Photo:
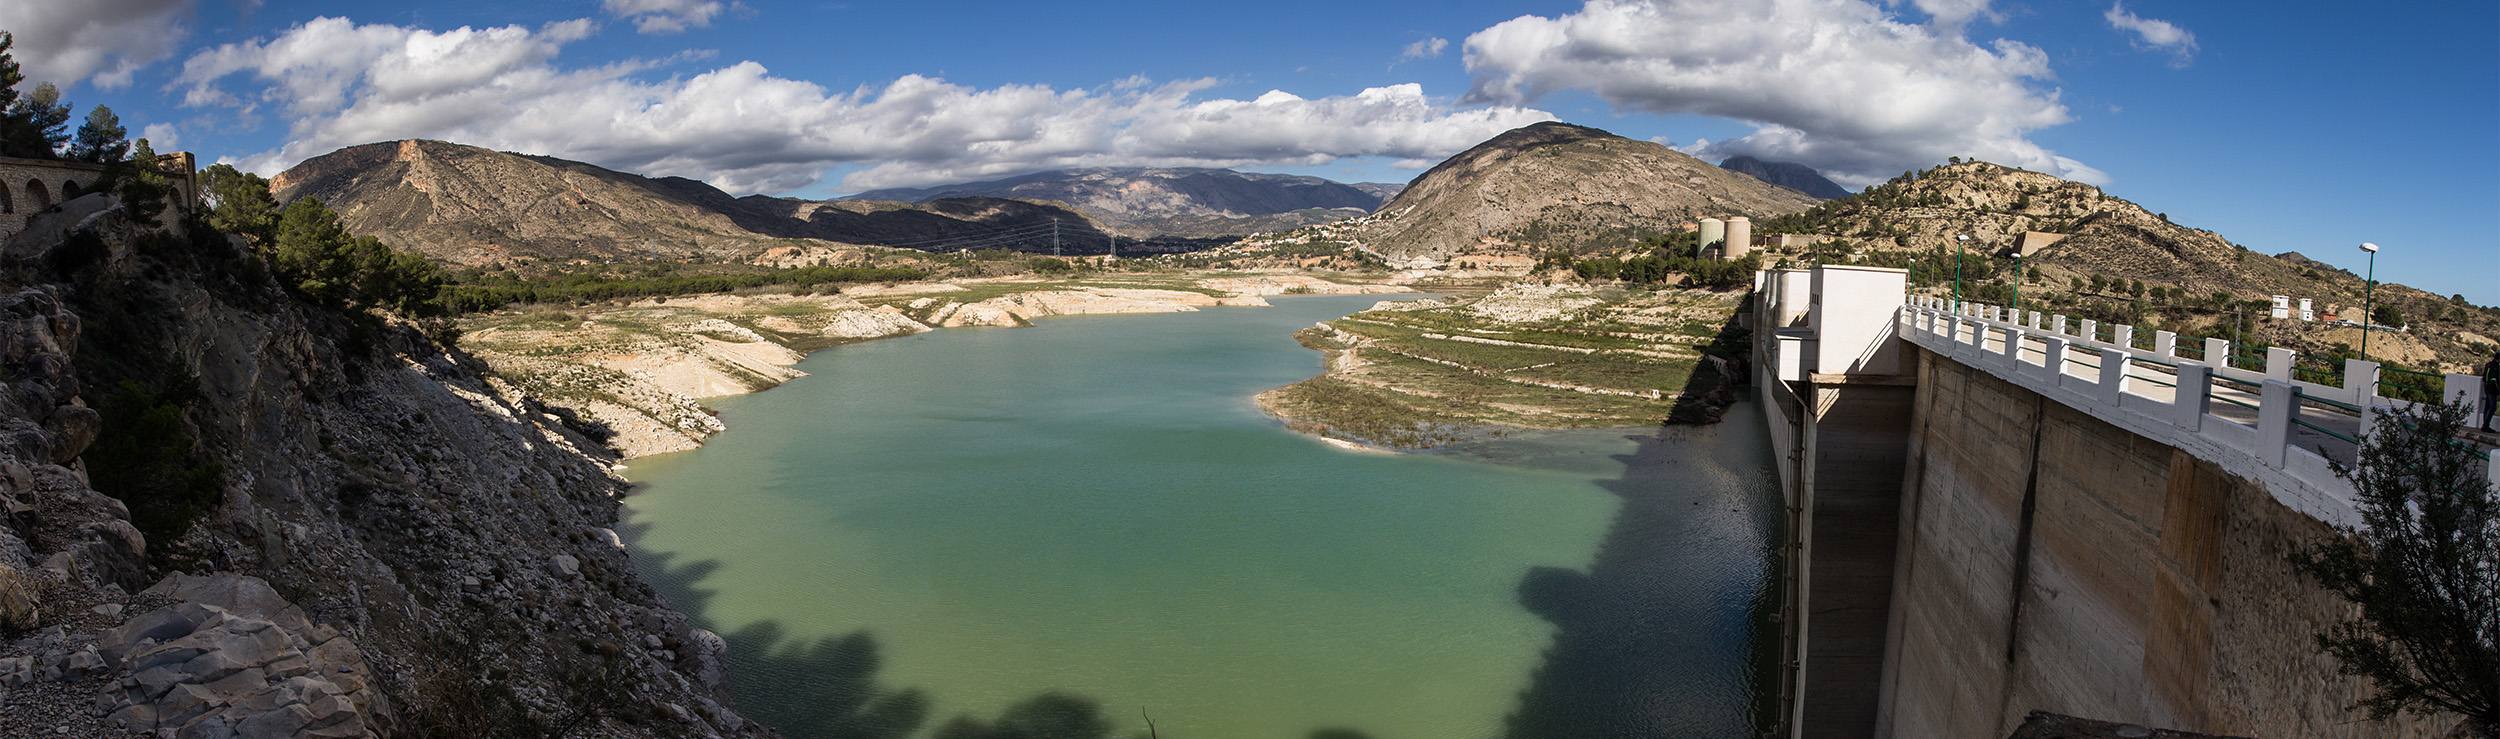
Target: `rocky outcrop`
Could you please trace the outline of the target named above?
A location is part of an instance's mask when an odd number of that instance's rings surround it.
[[[278,287],[256,256],[214,233],[164,233],[134,224],[108,199],[93,195],[38,219],[0,255],[0,538],[0,727],[66,736],[512,736],[569,732],[611,736],[723,736],[765,733],[721,703],[717,637],[704,638],[637,577],[612,532],[623,484],[608,473],[604,453],[537,405],[486,380],[476,362],[391,319],[309,305]]]

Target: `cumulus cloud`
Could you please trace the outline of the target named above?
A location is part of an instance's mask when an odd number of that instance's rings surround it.
[[[2114,3],[2103,15],[2112,28],[2130,34],[2136,48],[2171,54],[2173,67],[2185,67],[2191,64],[2198,49],[2197,41],[2192,33],[2173,23],[2163,20],[2140,17],[2124,9],[2122,3]]]
[[[105,89],[128,86],[137,70],[171,56],[187,31],[185,24],[194,10],[192,0],[14,0],[0,3],[0,29],[14,34],[13,57],[20,62],[23,74],[32,82],[52,82],[65,88],[86,81]]]
[[[143,127],[139,137],[148,141],[153,149],[160,152],[172,152],[180,149],[181,141],[177,130],[173,125],[165,123],[154,123]]]
[[[708,26],[713,19],[727,8],[721,0],[603,0],[603,10],[608,14],[634,22],[639,32],[647,34],[679,33],[688,29]]]
[[[1401,61],[1439,58],[1447,49],[1449,42],[1446,38],[1438,37],[1430,37],[1408,44],[1402,51],[1400,57]]]
[[[1847,185],[1863,185],[1953,156],[1975,157],[2095,183],[2106,181],[2104,173],[2031,142],[2029,133],[2072,120],[2055,87],[2047,55],[2036,47],[2006,39],[1978,45],[1951,27],[1903,22],[1864,0],[1776,0],[1732,6],[1695,0],[1590,0],[1579,11],[1558,17],[1524,16],[1486,28],[1465,40],[1463,57],[1473,79],[1470,100],[1524,106],[1560,90],[1590,91],[1618,108],[1648,112],[1703,114],[1751,122],[1758,128],[1744,136],[1707,145],[1704,155],[1744,154],[1809,164]]]
[[[1508,105],[1455,109],[1411,84],[1376,87],[1351,95],[1307,99],[1278,90],[1248,100],[1202,97],[1213,82],[1126,79],[1087,89],[1014,84],[980,89],[918,74],[846,91],[775,75],[758,63],[739,62],[690,76],[655,79],[658,62],[567,68],[556,62],[562,47],[590,32],[587,22],[436,31],[323,17],[269,38],[205,49],[189,60],[180,81],[191,106],[277,107],[291,123],[290,141],[278,149],[240,158],[239,166],[269,173],[343,146],[417,136],[564,157],[647,174],[691,176],[735,192],[785,192],[812,184],[837,164],[858,167],[841,185],[851,188],[917,185],[1067,166],[1317,164],[1343,157],[1438,159],[1510,128],[1553,118],[1544,112]]]

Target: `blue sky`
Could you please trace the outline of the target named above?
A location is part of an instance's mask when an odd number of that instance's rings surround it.
[[[1592,2],[902,3],[747,0],[416,1],[368,4],[279,0],[37,0],[0,7],[0,27],[22,32],[17,53],[32,77],[62,82],[74,105],[111,104],[129,124],[206,156],[269,171],[345,144],[424,136],[577,158],[633,171],[700,177],[730,190],[815,196],[1075,165],[1194,164],[1317,174],[1344,180],[1405,181],[1437,159],[1509,127],[1552,117],[1675,145],[1711,159],[1742,152],[1812,164],[1853,186],[1960,153],[2078,178],[2265,252],[2293,251],[2358,268],[2357,241],[2381,243],[2383,277],[2493,305],[2500,293],[2500,3],[2235,3],[2139,0],[2123,5],[2035,0],[1596,0]]]

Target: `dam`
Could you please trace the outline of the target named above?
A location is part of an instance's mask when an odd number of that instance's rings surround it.
[[[2298,575],[2288,561],[2293,550],[2358,522],[2353,485],[2334,473],[2375,419],[2406,402],[2378,396],[2379,365],[2349,360],[2340,387],[2294,379],[2292,352],[2270,348],[2263,368],[2233,366],[2227,341],[2183,348],[2177,336],[1986,305],[1910,296],[1903,270],[1845,266],[1760,272],[1748,319],[1755,330],[1754,376],[1785,500],[1780,716],[1766,737],[2006,737],[2039,711],[2132,727],[2150,727],[2233,736],[2371,737],[2448,735],[2457,718],[2405,716],[2378,723],[2350,709],[2369,689],[2318,649],[2311,636],[2347,616],[2351,606]],[[2480,388],[2471,376],[2448,375],[2443,397],[2475,402]]]

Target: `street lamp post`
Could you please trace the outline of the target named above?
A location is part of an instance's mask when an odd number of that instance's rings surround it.
[[[1958,234],[1957,239],[1957,246],[1954,258],[1953,306],[1955,311],[1959,312],[1961,305],[1961,287],[1962,257],[1970,238],[1968,234]]]
[[[2361,318],[2362,332],[2360,351],[2361,358],[2366,361],[2370,358],[2367,349],[2370,328],[2373,321],[2372,310],[2372,300],[2374,293],[2374,276],[2375,256],[2381,247],[2371,242],[2363,242],[2358,248],[2369,254],[2368,269],[2365,279],[2365,301],[2364,310]]]

